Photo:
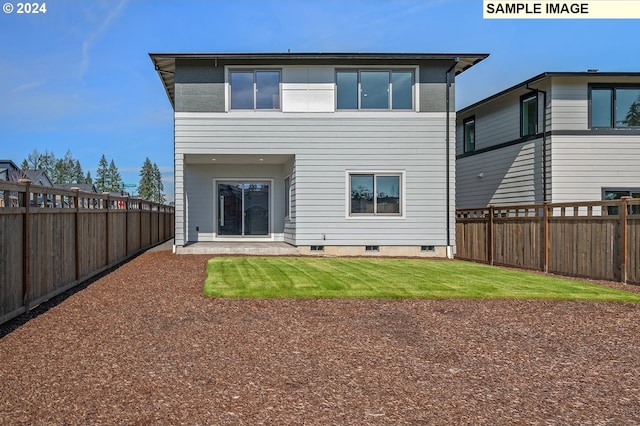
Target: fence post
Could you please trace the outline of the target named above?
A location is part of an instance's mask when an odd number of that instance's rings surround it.
[[[73,199],[74,200],[75,216],[75,233],[74,237],[75,249],[75,279],[78,280],[80,276],[79,265],[79,252],[80,254],[79,245],[79,187],[72,187],[71,190],[75,192]]]
[[[489,220],[488,224],[489,228],[488,237],[487,260],[490,265],[494,265],[494,206],[490,204],[489,209]]]
[[[543,249],[544,251],[543,256],[544,262],[543,271],[548,274],[549,264],[550,240],[550,227],[549,208],[550,202],[545,200],[543,208],[544,210],[543,216],[544,236]]]
[[[103,194],[106,198],[104,200],[104,206],[106,209],[105,214],[106,218],[105,225],[105,243],[106,247],[105,258],[106,261],[104,266],[108,266],[110,263],[109,249],[110,243],[109,238],[110,240],[109,221],[109,205],[110,201],[108,192],[103,192]]]
[[[21,201],[19,199],[19,204],[22,202],[24,206],[23,231],[23,251],[22,255],[23,263],[23,300],[22,302],[24,307],[27,312],[29,311],[30,297],[30,217],[30,213],[29,209],[31,200],[30,191],[30,185],[31,181],[28,179],[19,179],[17,182],[25,184],[25,191]]]
[[[126,199],[125,204],[125,246],[126,244],[125,251],[125,256],[129,256],[129,223],[128,219],[129,215],[129,195],[125,195]]]
[[[633,198],[629,196],[621,197],[619,209],[620,215],[620,240],[621,248],[620,263],[621,281],[626,284],[627,278],[628,273],[627,268],[628,246],[628,200]]]

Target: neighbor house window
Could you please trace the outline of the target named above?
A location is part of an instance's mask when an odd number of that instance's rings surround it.
[[[610,200],[617,200],[625,197],[640,198],[640,188],[633,189],[603,189],[603,200],[607,201]],[[640,205],[629,205],[629,214],[640,214]],[[608,214],[613,215],[618,215],[618,206],[608,206]]]
[[[401,215],[401,174],[373,173],[352,173],[349,175],[350,195],[350,215]]]
[[[336,106],[338,110],[413,110],[413,88],[414,82],[413,71],[409,70],[341,70],[336,72]]]
[[[640,87],[617,85],[591,85],[590,90],[590,128],[617,128],[640,127]]]
[[[463,128],[464,150],[465,153],[469,152],[473,152],[475,149],[475,117],[471,117],[463,120]]]
[[[240,110],[280,110],[280,70],[239,70],[237,71],[230,71],[230,73],[231,109]]]
[[[538,109],[537,94],[528,94],[521,98],[521,137],[531,136],[537,134],[538,120]]]

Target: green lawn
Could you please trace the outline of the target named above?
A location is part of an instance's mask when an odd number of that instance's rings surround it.
[[[493,298],[530,299],[549,299],[640,302],[640,295],[585,282],[499,268],[470,262],[416,259],[280,257],[216,257],[209,260],[207,266],[207,278],[204,285],[204,293],[212,297],[246,298],[427,298],[431,299],[462,298],[486,299]]]

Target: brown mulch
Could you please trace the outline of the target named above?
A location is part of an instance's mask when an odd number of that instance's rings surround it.
[[[0,425],[38,424],[281,425],[479,425],[522,424],[621,425],[640,424],[640,304],[539,301],[409,300],[234,300],[206,298],[202,293],[206,256],[177,256],[167,252],[143,253],[0,339]]]

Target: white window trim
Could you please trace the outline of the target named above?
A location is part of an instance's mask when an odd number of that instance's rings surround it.
[[[406,170],[389,170],[373,169],[355,170],[345,170],[345,219],[350,220],[363,220],[367,221],[374,220],[402,220],[406,219]],[[389,215],[379,214],[381,215],[367,214],[351,215],[350,209],[351,199],[351,187],[350,176],[354,174],[393,175],[400,175],[401,184],[400,197],[400,201],[401,215]]]

